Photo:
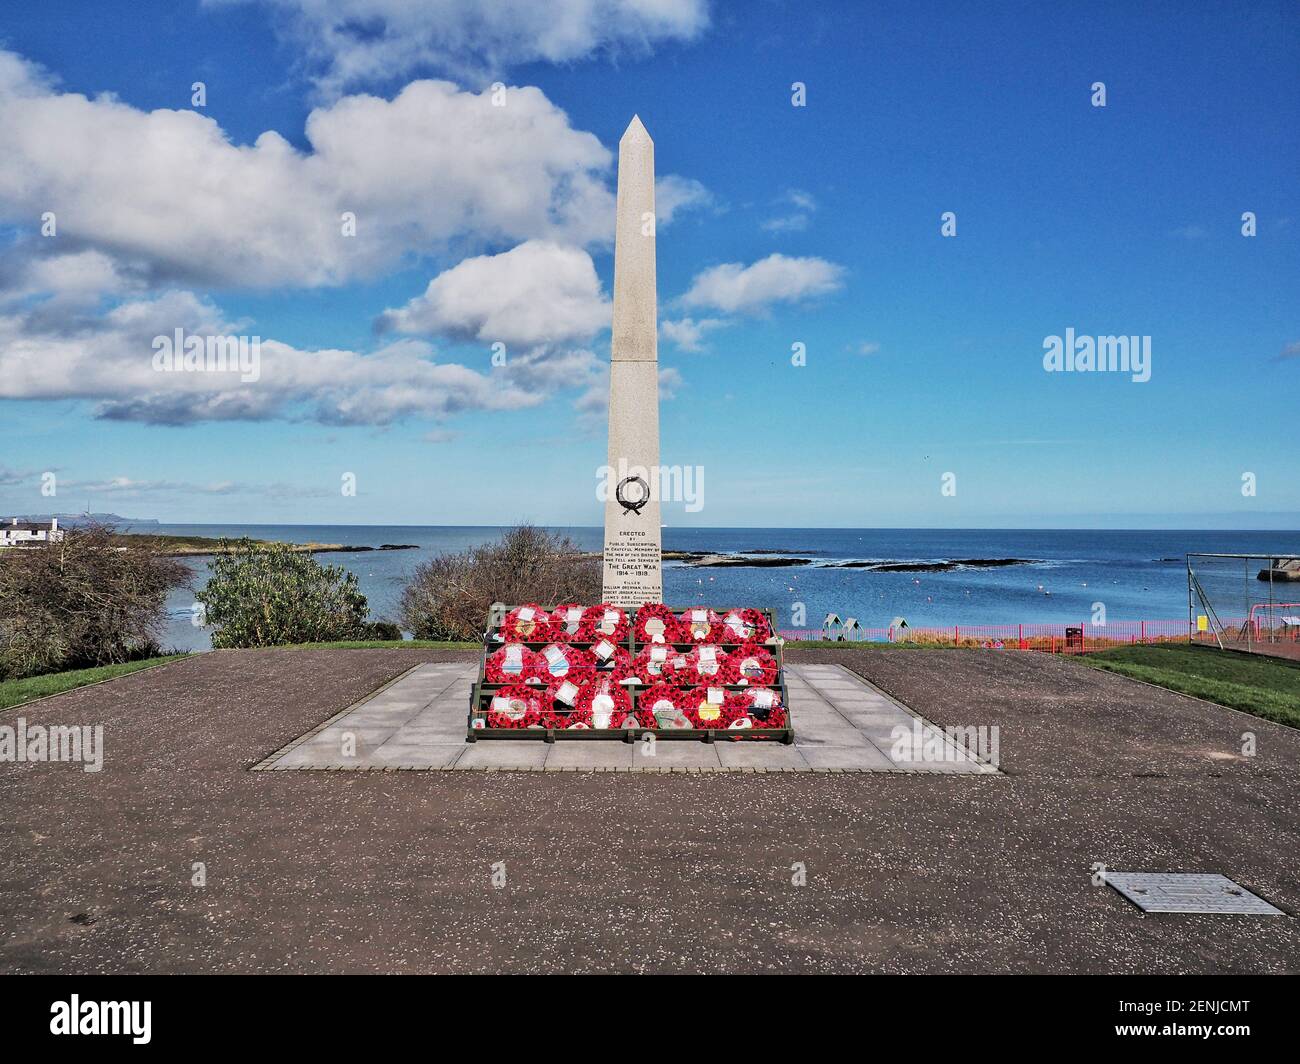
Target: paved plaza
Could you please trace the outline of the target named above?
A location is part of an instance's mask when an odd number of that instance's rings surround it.
[[[805,772],[901,772],[994,773],[994,766],[851,671],[834,664],[793,665],[787,668],[787,685],[796,738],[793,746],[747,738],[713,743],[683,739],[643,742],[562,738],[550,744],[538,739],[465,741],[466,715],[477,668],[457,661],[421,664],[267,758],[257,769],[596,771]]]
[[[249,771],[322,724],[360,708],[377,691],[428,663],[446,690],[477,664],[476,652],[408,649],[217,651],[6,711],[3,723],[104,726],[104,769],[91,774],[72,764],[7,764],[0,773],[0,972],[1292,972],[1300,970],[1300,922],[1289,917],[1143,912],[1113,888],[1095,883],[1094,866],[1126,872],[1222,875],[1290,915],[1298,911],[1300,732],[1045,654],[886,649],[790,650],[785,666],[833,688],[849,672],[939,727],[998,726],[999,772],[775,772]],[[801,699],[794,727],[807,740],[818,714]],[[590,744],[544,747],[546,760]],[[1242,754],[1243,732],[1255,736],[1255,756]],[[661,753],[704,744],[660,741]],[[493,869],[504,863],[509,882],[496,888]],[[793,865],[807,870],[803,887],[792,884]]]

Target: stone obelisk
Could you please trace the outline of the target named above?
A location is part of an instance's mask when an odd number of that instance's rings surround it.
[[[657,303],[653,142],[639,118],[634,116],[619,143],[609,414],[608,478],[609,492],[605,513],[603,599],[625,608],[662,600],[661,520],[660,515],[657,332]]]

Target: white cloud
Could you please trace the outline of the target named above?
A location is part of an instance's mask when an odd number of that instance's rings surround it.
[[[117,274],[139,278],[149,287],[170,283],[250,287],[327,285],[376,274],[409,258],[459,246],[550,239],[580,245],[611,238],[614,201],[607,184],[613,157],[594,135],[571,128],[567,115],[533,87],[510,88],[506,107],[493,107],[488,95],[463,92],[448,82],[414,81],[391,100],[366,95],[346,97],[309,114],[305,134],[311,150],[301,153],[276,132],[265,132],[251,145],[235,145],[213,119],[194,111],[141,111],[115,99],[54,92],[42,71],[10,53],[0,54],[0,222],[32,227],[47,210],[56,213],[60,244],[107,255]],[[356,236],[343,236],[340,217],[346,211],[356,215]]]
[[[304,152],[270,131],[251,144],[235,144],[214,120],[194,111],[141,111],[110,97],[61,93],[44,70],[0,49],[0,221],[19,228],[19,240],[0,252],[0,399],[85,400],[97,417],[165,424],[273,418],[381,426],[408,417],[439,421],[462,410],[492,411],[532,407],[570,388],[584,401],[605,370],[593,353],[568,346],[589,339],[609,323],[609,306],[585,246],[607,244],[613,229],[612,154],[592,135],[572,128],[566,115],[535,88],[511,88],[504,108],[443,81],[414,81],[391,100],[365,95],[344,97],[309,114]],[[235,375],[156,372],[152,364],[152,339],[180,330],[205,337],[248,332],[195,287],[290,288],[341,284],[409,266],[424,256],[511,246],[513,250],[471,258],[435,276],[425,293],[382,317],[398,332],[505,341],[512,347],[505,369],[473,368],[441,361],[427,340],[415,334],[372,351],[303,350],[273,339],[262,340],[260,380],[244,383]],[[700,183],[670,175],[661,180],[661,221],[710,199]],[[57,215],[57,237],[42,238],[33,231],[46,210]],[[356,213],[356,237],[340,232],[341,212]]]
[[[378,323],[381,329],[407,333],[442,335],[456,339],[530,346],[587,339],[610,324],[611,310],[588,252],[544,241],[529,241],[501,254],[467,259],[432,279],[425,292],[399,309],[387,310]]]
[[[777,202],[793,209],[787,213],[771,218],[760,223],[761,228],[770,232],[792,232],[805,230],[810,222],[811,215],[816,209],[817,205],[815,199],[810,193],[797,189],[788,189]]]
[[[708,206],[712,203],[712,196],[703,184],[697,180],[682,177],[678,175],[666,175],[657,179],[655,185],[655,205],[656,221],[659,226],[668,225],[679,211]]]
[[[0,399],[79,399],[94,402],[97,417],[162,424],[183,424],[208,420],[302,419],[340,425],[387,424],[406,417],[440,418],[466,410],[508,410],[536,405],[548,397],[543,392],[522,388],[500,374],[483,374],[457,364],[437,362],[429,344],[405,339],[367,355],[347,350],[304,351],[273,340],[261,341],[259,379],[245,384],[238,373],[160,372],[153,366],[153,339],[179,328],[198,336],[236,334],[240,323],[227,322],[217,307],[189,292],[169,292],[157,298],[123,303],[100,318],[63,323],[58,329],[24,315],[0,315]]]
[[[809,222],[809,217],[804,214],[796,214],[774,217],[761,222],[760,226],[764,231],[777,233],[784,232],[800,232],[807,229]]]
[[[513,65],[532,61],[569,62],[600,52],[646,53],[658,41],[693,41],[708,27],[708,0],[494,0],[205,0],[211,6],[260,1],[278,14],[278,30],[304,50],[322,88],[329,92],[348,85],[399,77],[425,68],[480,78]]]
[[[1278,357],[1278,360],[1300,359],[1300,341],[1294,341],[1285,345]]]
[[[747,267],[739,263],[727,263],[707,269],[696,275],[689,290],[680,300],[682,306],[710,308],[729,313],[759,313],[773,303],[794,302],[836,291],[842,286],[843,268],[818,257],[790,257],[775,253]]]
[[[37,297],[51,297],[53,304],[60,308],[96,303],[103,296],[124,294],[141,289],[138,281],[123,274],[111,256],[97,250],[65,251],[42,243],[16,249],[0,257],[0,302]]]
[[[143,480],[120,475],[93,481],[63,480],[60,487],[66,493],[105,495],[127,498],[143,498],[157,494],[177,494],[219,496],[253,496],[306,498],[313,497],[333,497],[338,489],[334,486],[307,486],[277,482],[260,484],[232,481],[224,481],[203,483],[160,479]]]
[[[870,356],[880,352],[881,346],[878,342],[870,341],[863,341],[856,345],[855,349],[856,353],[865,356]]]
[[[659,325],[660,334],[682,351],[697,352],[703,349],[703,341],[707,332],[723,327],[729,324],[726,320],[711,318],[695,319],[687,317],[677,320],[662,320]]]

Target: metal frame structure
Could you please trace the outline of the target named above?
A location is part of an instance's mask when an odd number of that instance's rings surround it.
[[[1224,634],[1230,633],[1230,642],[1243,643],[1248,651],[1259,643],[1275,644],[1282,640],[1273,616],[1277,610],[1289,607],[1300,607],[1300,603],[1280,601],[1279,586],[1288,587],[1291,581],[1281,584],[1274,578],[1284,563],[1300,562],[1300,555],[1189,552],[1185,554],[1188,594],[1188,642],[1196,642],[1203,632],[1198,623],[1197,602],[1203,608],[1209,632],[1220,649],[1225,649]],[[1192,560],[1210,558],[1241,561],[1243,565],[1242,579],[1243,605],[1248,607],[1240,618],[1232,617],[1225,623],[1213,599],[1202,584],[1200,567]],[[1252,579],[1268,584],[1267,601],[1253,602],[1248,592]],[[1300,583],[1295,591],[1282,594],[1283,598],[1300,599]],[[1256,615],[1259,610],[1264,610],[1265,623],[1261,624]],[[1262,562],[1264,567],[1255,573],[1250,571]]]

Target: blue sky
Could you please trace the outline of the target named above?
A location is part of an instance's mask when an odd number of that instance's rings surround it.
[[[717,526],[1063,526],[1296,528],[1300,520],[1300,297],[1300,7],[1296,4],[812,4],[639,0],[557,4],[540,24],[531,4],[344,0],[345,26],[298,0],[81,4],[50,1],[0,20],[0,130],[11,149],[0,163],[0,508],[17,512],[90,509],[181,522],[599,524],[595,471],[604,461],[603,396],[612,270],[613,153],[630,115],[639,113],[657,143],[663,463],[704,467],[704,509],[664,504],[666,523]],[[151,372],[150,337],[177,329],[263,338],[263,379],[247,385]],[[1066,332],[1151,337],[1150,381],[1119,373],[1046,373],[1043,339]],[[358,237],[341,238],[338,213],[356,211]],[[489,362],[495,336],[507,338],[507,367]],[[480,94],[509,85],[499,115]],[[206,83],[206,107],[191,107],[193,82]],[[52,472],[59,495],[41,497],[42,474]],[[792,83],[806,84],[806,106],[792,107]],[[55,212],[57,234],[41,236],[43,212]],[[791,365],[792,344],[806,345],[807,365]],[[341,494],[342,474],[356,474],[357,495]],[[1256,214],[1257,235],[1241,235],[1245,211]],[[957,215],[956,236],[939,232],[947,211]]]

